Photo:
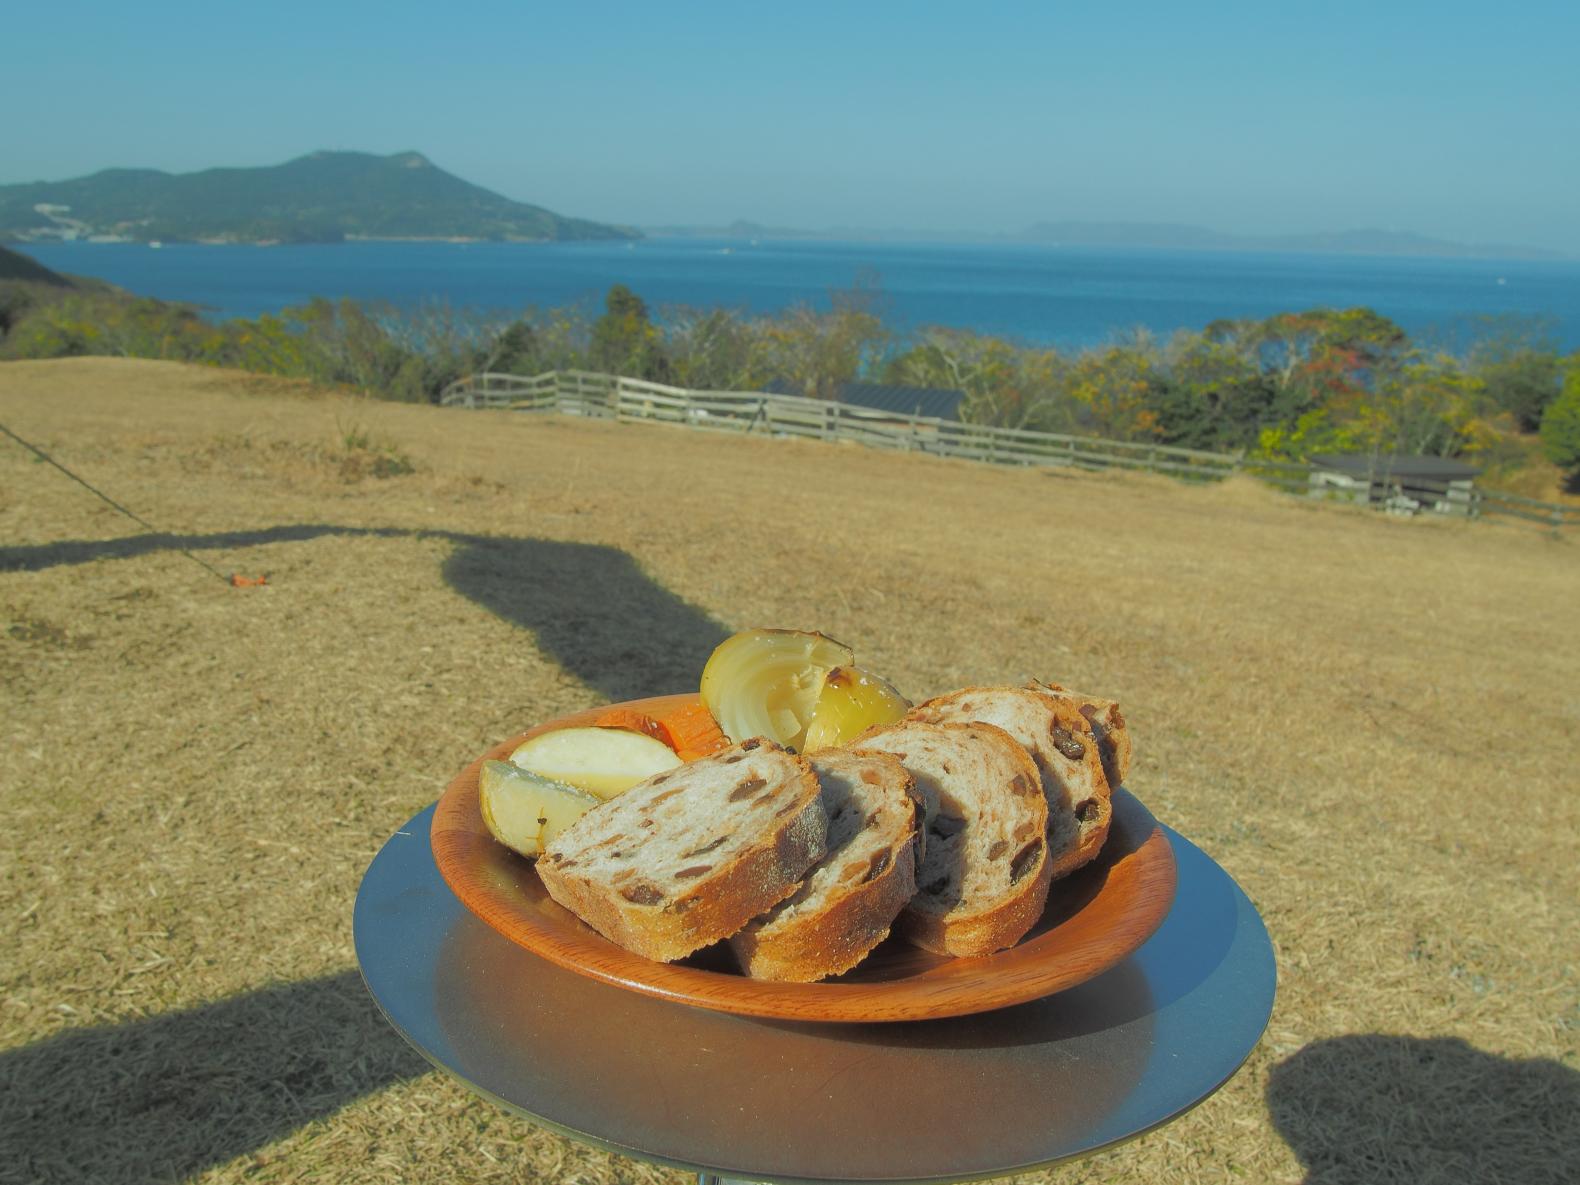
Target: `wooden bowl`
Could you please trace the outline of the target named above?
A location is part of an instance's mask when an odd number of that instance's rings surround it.
[[[1174,857],[1163,829],[1133,794],[1115,790],[1110,834],[1102,852],[1089,866],[1053,884],[1042,919],[1017,946],[990,956],[961,960],[922,951],[891,937],[849,973],[815,984],[792,984],[750,979],[737,971],[723,943],[672,964],[650,961],[612,944],[549,897],[531,863],[493,840],[480,814],[478,780],[483,760],[506,759],[525,739],[550,729],[589,724],[605,707],[549,721],[494,747],[463,770],[449,785],[435,809],[430,835],[435,862],[449,887],[468,908],[502,935],[557,965],[607,983],[671,1001],[740,1015],[819,1022],[901,1021],[964,1015],[1024,1002],[1074,986],[1110,969],[1139,947],[1163,921],[1172,903],[1176,881]],[[653,713],[696,701],[694,694],[633,701],[622,706]]]

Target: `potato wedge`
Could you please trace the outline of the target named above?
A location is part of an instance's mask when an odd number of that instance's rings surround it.
[[[603,800],[575,787],[551,780],[506,762],[488,761],[483,764],[479,779],[479,803],[484,822],[495,839],[520,854],[529,857],[537,857],[549,841]]]
[[[665,743],[645,734],[620,728],[575,727],[547,731],[525,742],[512,753],[510,761],[521,768],[586,791],[605,801],[654,775],[682,764],[677,754]]]

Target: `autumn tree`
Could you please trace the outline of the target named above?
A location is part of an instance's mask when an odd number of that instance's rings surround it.
[[[1151,337],[1141,332],[1128,341],[1081,353],[1068,370],[1065,389],[1085,430],[1097,435],[1128,441],[1159,440],[1163,428],[1154,407],[1158,387],[1164,380],[1161,355]]]
[[[1529,433],[1538,431],[1546,407],[1559,395],[1564,377],[1560,358],[1551,340],[1534,340],[1529,333],[1516,329],[1482,341],[1470,352],[1468,363],[1482,384],[1489,404],[1511,416],[1520,431]]]
[[[839,385],[863,374],[880,359],[888,334],[879,317],[859,307],[838,307],[826,312],[799,305],[763,322],[760,344],[764,372],[793,386],[796,393],[829,400],[836,396]]]
[[[1568,487],[1571,491],[1580,492],[1580,352],[1567,358],[1565,382],[1561,392],[1546,408],[1540,426],[1540,434],[1545,455],[1564,471]]]
[[[761,328],[729,310],[679,307],[665,310],[663,338],[665,352],[670,361],[672,381],[680,386],[701,390],[753,390],[774,377],[766,371]]]
[[[593,368],[609,373],[663,382],[668,376],[668,366],[661,345],[659,332],[650,319],[645,302],[624,284],[614,284],[607,293],[604,312],[592,326],[589,359]]]
[[[1168,444],[1197,449],[1223,451],[1253,447],[1274,403],[1274,386],[1253,355],[1230,335],[1212,335],[1184,332],[1175,335],[1166,346],[1159,374],[1146,390],[1147,405],[1156,418],[1158,438]]]
[[[964,394],[959,413],[963,422],[1052,431],[1070,431],[1076,423],[1069,401],[1062,398],[1068,364],[1055,350],[1019,346],[1005,339],[963,330],[932,327],[920,331],[918,342],[889,361],[882,372],[886,383],[957,390]]]

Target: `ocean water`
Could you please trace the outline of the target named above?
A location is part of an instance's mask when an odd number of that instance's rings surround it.
[[[831,293],[864,283],[875,290],[878,310],[900,331],[936,323],[1066,348],[1093,347],[1141,328],[1160,335],[1201,327],[1218,318],[1255,318],[1314,307],[1367,306],[1393,319],[1418,340],[1457,350],[1497,325],[1539,324],[1562,351],[1580,349],[1580,263],[1027,246],[650,239],[629,244],[358,243],[277,247],[63,243],[22,247],[50,268],[100,277],[139,294],[195,303],[217,318],[253,317],[322,296],[389,303],[406,308],[441,301],[458,308],[505,312],[579,303],[596,309],[611,283],[631,286],[660,317],[667,305],[722,306],[755,313],[777,311],[799,304],[828,308]]]

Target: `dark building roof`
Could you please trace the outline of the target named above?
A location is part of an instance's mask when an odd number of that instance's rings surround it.
[[[1412,478],[1433,481],[1457,481],[1472,478],[1480,472],[1478,468],[1453,459],[1425,456],[1353,454],[1318,454],[1308,458],[1314,466],[1356,476],[1372,475],[1374,479],[1399,478]]]
[[[869,408],[903,416],[917,415],[947,420],[957,420],[959,405],[965,394],[958,390],[918,387],[853,381],[841,384],[836,388],[835,399],[848,405]],[[793,384],[784,380],[774,380],[763,386],[766,393],[796,395],[805,393]]]

